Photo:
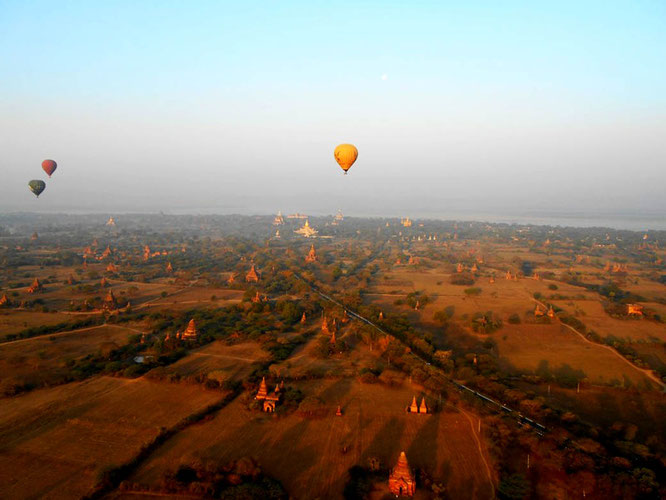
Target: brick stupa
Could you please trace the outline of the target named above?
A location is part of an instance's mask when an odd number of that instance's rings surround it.
[[[28,289],[28,293],[33,294],[42,291],[43,288],[42,285],[37,278],[35,278],[32,284]]]
[[[183,333],[181,337],[183,340],[187,340],[196,341],[198,338],[198,333],[196,327],[196,325],[194,319],[191,319],[186,329]]]
[[[389,479],[389,489],[391,493],[397,496],[413,496],[415,492],[415,478],[409,467],[409,466],[404,450],[400,454],[398,461],[394,469],[391,471]]]

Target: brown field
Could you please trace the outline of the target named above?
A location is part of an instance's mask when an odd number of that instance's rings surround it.
[[[66,362],[84,357],[89,354],[97,352],[104,343],[114,343],[119,346],[127,343],[129,336],[138,333],[133,328],[114,325],[102,325],[77,330],[26,339],[0,344],[0,389],[15,383],[25,384],[26,383],[38,386],[58,381],[67,373]]]
[[[500,358],[506,359],[512,366],[521,371],[534,371],[542,360],[548,361],[551,370],[567,363],[573,368],[582,370],[592,384],[608,384],[615,380],[621,382],[624,375],[640,387],[650,382],[641,371],[631,366],[617,355],[600,345],[587,342],[577,335],[559,324],[543,325],[507,325],[490,336],[497,342]]]
[[[47,325],[53,325],[69,321],[73,318],[68,314],[57,312],[47,312],[49,313],[16,310],[6,309],[0,311],[0,341],[8,335],[17,333],[28,328]]]
[[[157,309],[184,310],[200,305],[214,307],[223,307],[232,304],[241,302],[244,291],[239,290],[193,287],[188,287],[175,292],[165,298],[160,297],[143,305],[142,307],[149,307]],[[216,300],[211,300],[212,295],[216,297]]]
[[[601,303],[597,301],[553,301],[553,303],[565,310],[572,313],[577,309],[583,313],[578,317],[588,328],[595,331],[602,337],[610,335],[631,341],[646,340],[653,340],[666,341],[666,325],[643,319],[617,319],[610,316],[605,312]],[[573,306],[569,305],[573,302]]]
[[[253,362],[268,360],[270,355],[256,342],[245,342],[228,346],[225,341],[215,341],[205,346],[190,352],[186,357],[167,367],[164,371],[168,374],[174,373],[184,377],[200,374],[205,374],[216,372],[226,380],[241,380],[250,374]]]
[[[33,392],[1,402],[3,410],[0,415],[0,498],[77,498],[85,494],[95,483],[99,472],[107,466],[121,464],[135,455],[141,446],[156,436],[161,426],[170,427],[189,415],[222,398],[220,392],[206,391],[195,385],[156,383],[141,379],[130,380],[103,377]]]
[[[359,367],[368,366],[377,359],[366,345],[362,344],[354,334],[356,325],[350,324],[340,329],[336,334],[336,339],[347,343],[352,349],[346,353],[335,355],[322,359],[316,356],[315,351],[321,338],[331,339],[318,331],[303,345],[298,347],[289,358],[278,364],[270,365],[271,372],[281,377],[296,378],[308,378],[313,375],[318,377],[331,376],[339,377],[343,376],[356,377]]]
[[[348,379],[311,381],[297,386],[308,395],[316,395],[330,405],[327,416],[317,419],[305,419],[295,414],[277,418],[248,410],[239,398],[223,409],[211,420],[187,429],[173,438],[132,476],[129,481],[155,485],[166,471],[173,471],[181,464],[196,461],[224,463],[245,456],[254,456],[268,474],[280,480],[292,498],[340,498],[347,479],[347,471],[353,464],[367,464],[370,457],[378,457],[385,466],[393,466],[400,451],[405,450],[412,466],[425,469],[435,476],[447,482],[451,498],[491,498],[493,490],[489,478],[493,474],[486,470],[487,450],[482,440],[478,443],[475,431],[479,420],[452,408],[433,415],[407,415],[404,410],[411,400],[414,390],[409,387],[390,389],[380,385],[363,385]],[[342,404],[344,417],[335,417],[336,404]],[[350,447],[348,453],[342,453],[342,445]]]

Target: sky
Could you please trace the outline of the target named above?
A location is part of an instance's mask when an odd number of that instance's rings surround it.
[[[269,213],[279,210],[323,214],[341,209],[348,215],[404,215],[449,218],[458,214],[504,214],[518,216],[561,214],[666,217],[666,2],[656,1],[461,2],[265,1],[240,2],[222,1],[0,1],[0,211]],[[334,162],[333,148],[344,141],[357,145],[360,156],[346,177]],[[47,189],[38,200],[27,189],[28,180],[47,179]],[[39,166],[44,158],[56,159],[60,167],[49,181]]]

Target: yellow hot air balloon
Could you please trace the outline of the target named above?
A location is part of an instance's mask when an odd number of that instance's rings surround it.
[[[346,176],[348,170],[349,170],[356,160],[358,156],[358,150],[354,145],[350,144],[340,144],[335,148],[334,152],[334,156],[337,162],[344,171]]]

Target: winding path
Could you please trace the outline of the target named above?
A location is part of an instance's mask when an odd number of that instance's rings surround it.
[[[609,351],[614,355],[625,363],[641,373],[660,386],[662,390],[666,390],[666,384],[649,369],[640,368],[626,358],[616,350],[610,346],[591,341],[582,333],[570,325],[560,322],[560,324],[576,334],[585,342],[595,347],[605,349]],[[547,309],[547,305],[541,302],[536,299],[532,298],[532,300],[541,306]]]

